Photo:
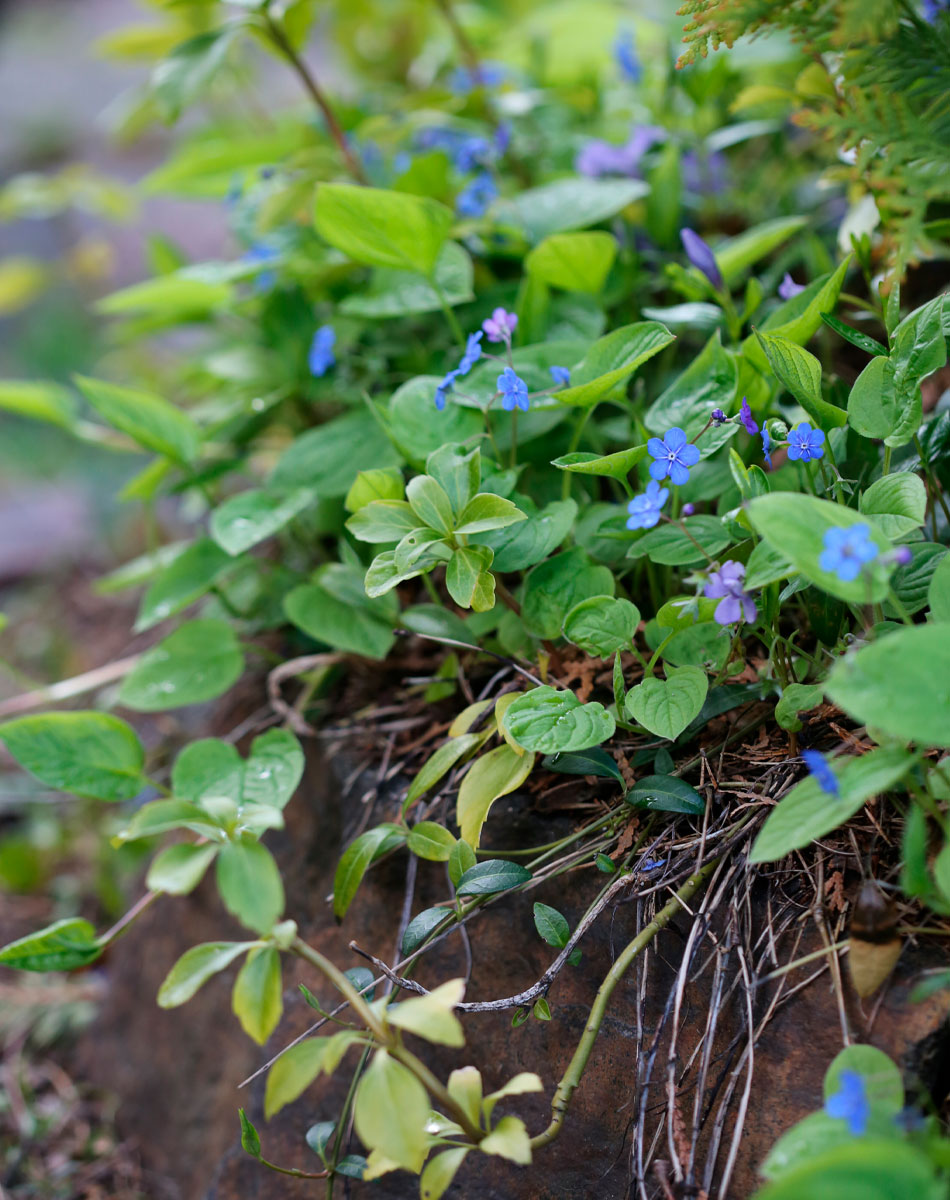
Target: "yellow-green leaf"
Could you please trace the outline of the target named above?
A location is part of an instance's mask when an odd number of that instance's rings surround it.
[[[495,800],[517,789],[529,775],[534,765],[535,755],[530,752],[519,756],[507,744],[498,747],[476,760],[462,781],[457,802],[457,813],[462,837],[473,849],[478,847],[482,827]]]

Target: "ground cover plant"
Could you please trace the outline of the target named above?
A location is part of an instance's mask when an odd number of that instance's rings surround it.
[[[192,538],[153,544],[102,582],[105,590],[142,589],[135,630],[156,640],[122,670],[118,690],[83,709],[21,703],[0,727],[5,752],[47,786],[122,808],[116,844],[148,847],[146,892],[107,933],[72,915],[0,949],[0,965],[27,971],[71,971],[96,962],[151,904],[181,905],[207,875],[248,938],[194,945],[173,965],[157,997],[163,1008],[183,1007],[214,974],[233,970],[232,1011],[250,1039],[268,1046],[267,1118],[337,1071],[352,1079],[342,1112],[309,1128],[298,1164],[269,1161],[266,1134],[241,1110],[242,1147],[266,1168],[327,1183],[412,1171],[423,1197],[435,1200],[483,1154],[544,1171],[544,1149],[562,1131],[616,986],[675,918],[695,915],[669,1009],[674,1033],[693,956],[724,921],[750,1021],[721,1092],[705,1056],[681,1065],[692,1136],[670,1128],[668,1162],[660,1168],[636,1110],[637,1195],[727,1194],[750,1095],[754,1043],[780,996],[758,1013],[755,986],[776,964],[746,926],[743,905],[758,877],[796,872],[815,842],[868,818],[900,851],[867,875],[855,913],[884,913],[864,945],[852,921],[848,980],[830,943],[814,957],[863,997],[884,984],[902,944],[893,910],[944,938],[950,913],[950,557],[950,404],[940,394],[950,320],[940,261],[947,232],[946,87],[950,16],[940,4],[806,5],[688,3],[675,20],[636,20],[612,6],[398,4],[399,22],[371,3],[318,7],[307,0],[154,3],[160,23],[114,33],[103,52],[156,59],[147,85],[125,106],[125,133],[196,114],[144,188],[206,198],[231,225],[237,251],[230,261],[188,263],[167,239],[151,243],[151,277],[98,301],[113,342],[103,373],[60,382],[0,381],[0,406],[144,459],[120,497],[158,519],[170,498],[189,515]],[[354,657],[385,667],[412,641],[433,665],[415,702],[447,718],[410,763],[398,801],[347,844],[336,871],[332,915],[343,923],[368,872],[384,858],[445,865],[445,897],[399,926],[400,960],[344,969],[302,938],[268,839],[301,783],[305,742],[328,717]],[[821,1109],[786,1131],[762,1166],[762,1197],[946,1195],[950,1150],[938,1109],[875,1047],[851,1043],[828,1065]],[[442,1080],[427,1065],[426,1045],[465,1047],[465,1013],[490,1011],[514,1025],[558,1019],[548,994],[562,972],[584,970],[584,933],[622,896],[638,897],[637,935],[618,950],[563,1077],[523,1071],[486,1095],[477,1055]],[[510,997],[466,1001],[464,978],[422,988],[413,966],[479,911],[587,865],[590,905],[573,929],[555,905],[538,899],[529,936],[552,947],[551,966],[534,985]],[[169,766],[150,762],[133,717],[216,700],[248,674],[266,688],[272,716],[243,753],[222,738],[193,740]],[[586,780],[600,807],[558,840],[487,850],[504,797],[562,776]],[[287,955],[312,966],[313,1036],[280,1043]],[[258,114],[253,72],[272,60],[299,81],[303,104]],[[780,750],[766,771],[726,784],[726,752],[762,729]],[[361,88],[335,96],[309,58],[315,40],[333,47]],[[549,1125],[529,1130],[518,1098],[554,1087]],[[647,1087],[657,1044],[641,1043],[630,1071]],[[752,32],[762,40],[707,58],[702,53]],[[950,986],[946,970],[927,977],[924,991]]]

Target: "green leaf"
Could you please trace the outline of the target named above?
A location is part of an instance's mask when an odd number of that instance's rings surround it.
[[[201,33],[181,43],[155,67],[151,82],[151,91],[165,121],[173,122],[210,84],[226,59],[237,30],[232,24]]]
[[[43,929],[12,942],[0,949],[0,964],[16,969],[37,972],[72,970],[93,963],[103,952],[105,947],[98,943],[94,926],[88,921],[76,917],[58,921]]]
[[[686,629],[711,620],[719,601],[701,596],[674,596],[659,609],[656,616],[657,624],[665,629],[675,631]]]
[[[588,452],[575,451],[565,454],[552,461],[552,465],[572,473],[601,476],[625,480],[635,465],[647,456],[647,448],[645,444],[607,455],[598,455]]]
[[[887,356],[889,352],[887,348],[866,334],[856,330],[830,313],[824,311],[819,315],[824,323],[853,345],[873,356]]]
[[[318,185],[315,212],[316,228],[321,237],[353,260],[375,266],[417,271],[423,275],[431,275],[453,222],[452,211],[433,199],[404,193],[346,184],[322,183]]]
[[[406,491],[407,501],[418,519],[418,523],[436,530],[441,534],[448,534],[454,529],[455,517],[450,499],[442,486],[432,476],[422,475],[413,478],[408,485]]]
[[[684,428],[689,438],[694,437],[708,422],[710,413],[715,407],[729,411],[735,399],[738,377],[737,359],[721,346],[721,335],[717,329],[700,353],[690,364],[661,394],[648,409],[644,417],[644,425],[654,434],[661,435],[674,427]],[[704,450],[714,429],[708,429],[699,445]]]
[[[617,241],[611,234],[603,232],[553,234],[547,237],[527,255],[524,266],[529,275],[547,285],[572,291],[596,294],[602,290],[617,253]]]
[[[315,492],[308,488],[298,488],[288,493],[262,489],[249,489],[229,498],[211,514],[210,531],[216,543],[231,556],[238,555],[276,533],[316,500]]]
[[[187,829],[200,835],[222,840],[222,828],[217,818],[195,804],[182,800],[170,799],[151,802],[138,809],[129,824],[128,828],[121,833],[120,840],[127,841],[150,837],[177,829]]]
[[[842,1072],[849,1071],[861,1075],[865,1085],[865,1093],[873,1114],[879,1114],[892,1120],[904,1109],[905,1099],[903,1080],[900,1070],[890,1057],[880,1049],[870,1045],[850,1045],[840,1051],[827,1069],[823,1084],[823,1092],[825,1100],[840,1090]]]
[[[206,319],[215,310],[227,304],[231,297],[232,289],[228,282],[203,278],[194,274],[191,267],[121,288],[95,302],[96,311],[105,315],[139,314],[162,322],[181,323]]]
[[[183,464],[191,463],[196,457],[201,434],[193,419],[162,398],[154,394],[125,388],[100,380],[77,376],[76,383],[89,402],[106,422],[130,437],[141,446]]]
[[[530,1139],[523,1121],[519,1118],[512,1116],[504,1116],[498,1122],[490,1134],[479,1143],[479,1148],[483,1153],[497,1155],[521,1165],[526,1165],[532,1162]]]
[[[799,731],[803,724],[796,718],[799,712],[811,710],[821,703],[823,698],[823,687],[817,684],[809,684],[791,683],[785,687],[775,709],[775,718],[781,728],[790,731]]]
[[[451,884],[455,887],[464,873],[476,864],[477,860],[474,850],[464,839],[459,839],[451,850],[448,861],[448,871]]]
[[[673,740],[693,721],[702,708],[708,690],[708,680],[704,671],[694,665],[668,669],[666,681],[651,677],[628,691],[625,702],[625,711],[630,718],[657,736]]]
[[[426,1090],[409,1070],[382,1049],[375,1054],[358,1087],[354,1108],[354,1120],[357,1134],[368,1149],[378,1151],[393,1162],[415,1173],[420,1172],[428,1150],[428,1136],[426,1131],[430,1110]]]
[[[71,430],[75,425],[77,405],[72,393],[61,385],[46,381],[26,381],[0,380],[0,409],[47,422]]]
[[[799,572],[824,591],[847,602],[859,604],[876,603],[887,595],[889,567],[878,559],[869,564],[859,578],[851,582],[840,580],[835,573],[823,570],[819,564],[825,534],[832,528],[849,528],[860,523],[868,523],[862,515],[841,505],[802,494],[783,492],[758,497],[749,502],[746,510],[754,528],[770,545],[775,552],[785,557]],[[890,550],[890,543],[872,525],[870,536],[882,552]]]
[[[311,1037],[292,1046],[279,1057],[270,1068],[267,1078],[264,1104],[265,1116],[268,1121],[284,1107],[298,1098],[320,1074],[324,1066],[330,1039],[325,1037]]]
[[[950,555],[944,555],[938,561],[930,580],[928,589],[927,602],[930,609],[930,620],[942,623],[950,622]]]
[[[369,502],[346,521],[347,528],[357,540],[369,543],[389,543],[401,541],[404,536],[418,527],[418,519],[407,501],[394,499]]]
[[[527,520],[526,515],[511,501],[490,493],[479,493],[472,497],[458,515],[455,534],[470,535],[503,528]]]
[[[631,545],[626,556],[632,559],[648,556],[654,563],[682,566],[706,561],[706,555],[714,559],[734,540],[719,518],[709,515],[698,515],[685,519],[682,523],[688,533],[683,531],[678,524],[662,524],[648,531]]]
[[[360,471],[401,465],[401,457],[369,411],[356,411],[337,417],[299,435],[282,455],[268,482],[269,490],[289,492],[297,488],[310,488],[322,499],[344,498]]]
[[[455,242],[449,241],[442,246],[435,264],[435,282],[442,293],[441,297],[429,281],[416,271],[379,268],[374,271],[366,290],[345,296],[339,304],[339,311],[347,315],[372,319],[384,319],[440,311],[443,300],[450,308],[473,300],[473,264],[469,253]]]
[[[420,912],[409,923],[404,934],[401,946],[401,952],[403,956],[413,953],[433,930],[444,921],[453,916],[452,910],[442,907],[431,907]]]
[[[447,494],[454,512],[460,514],[479,490],[482,472],[481,454],[478,446],[468,449],[461,445],[443,444],[426,457],[426,473],[437,481]]]
[[[452,1182],[472,1146],[462,1146],[457,1148],[446,1150],[432,1157],[422,1172],[420,1180],[420,1200],[440,1200]]]
[[[464,1035],[462,1026],[452,1010],[462,1001],[465,990],[465,980],[460,978],[447,981],[424,996],[414,997],[386,1008],[386,1019],[389,1024],[408,1031],[432,1043],[456,1047],[464,1046]]]
[[[768,1180],[777,1179],[807,1162],[835,1148],[851,1144],[855,1138],[843,1120],[830,1117],[822,1110],[809,1115],[785,1132],[773,1146],[759,1172]],[[898,1142],[903,1136],[898,1126],[891,1120],[882,1120],[872,1116],[868,1123],[867,1133],[874,1137],[890,1137]]]
[[[206,796],[225,796],[237,802],[241,793],[243,766],[240,756],[234,746],[218,739],[208,738],[192,742],[181,751],[176,760],[172,772],[172,788],[176,797],[198,803]]]
[[[547,558],[564,540],[572,528],[577,512],[577,502],[569,500],[551,502],[538,512],[528,512],[527,519],[505,529],[477,539],[490,547],[494,550],[493,569],[502,574],[531,567]]]
[[[502,724],[508,735],[519,745],[530,751],[546,754],[584,750],[608,740],[616,730],[613,716],[598,702],[582,703],[573,692],[541,685],[518,697],[506,710]]]
[[[384,824],[364,832],[347,847],[338,864],[334,880],[333,901],[334,915],[338,921],[344,917],[368,867],[373,860],[406,840],[406,830],[390,824]]]
[[[869,798],[889,789],[906,773],[914,759],[904,748],[881,748],[857,758],[835,761],[830,766],[838,781],[839,793],[837,797],[829,796],[812,776],[803,779],[784,797],[769,815],[752,848],[750,862],[775,862],[791,851],[808,845],[850,819]],[[886,644],[888,637],[878,645]]]
[[[849,254],[833,273],[816,280],[803,291],[774,310],[761,326],[759,332],[780,336],[799,345],[805,345],[822,323],[821,313],[831,311],[835,306],[852,260]],[[760,371],[765,371],[768,366],[768,361],[753,332],[742,343],[742,356]]]
[[[821,367],[817,358],[791,340],[775,335],[756,333],[759,343],[765,353],[774,374],[805,410],[818,427],[841,426],[847,423],[848,415],[846,411],[823,400],[821,388]]]
[[[250,942],[212,942],[192,947],[179,958],[166,976],[158,992],[157,1003],[161,1008],[173,1008],[186,1003],[214,975],[227,968],[231,962],[249,948]]]
[[[346,563],[329,563],[318,569],[311,582],[292,589],[284,598],[284,611],[292,623],[316,640],[342,651],[377,659],[385,658],[395,639],[393,628],[398,612],[398,602],[390,595],[374,598],[367,596],[361,570]]]
[[[418,857],[431,861],[447,862],[457,839],[443,825],[429,821],[422,821],[411,828],[407,840],[407,849]]]
[[[222,847],[216,861],[216,879],[221,898],[228,911],[250,929],[262,934],[267,934],[282,914],[284,906],[284,890],[279,870],[270,852],[258,841],[243,839],[228,842]]]
[[[269,946],[251,950],[236,979],[232,995],[232,1008],[247,1035],[260,1045],[265,1043],[278,1024],[283,1010],[280,953],[275,947]]]
[[[347,512],[354,514],[372,502],[386,500],[403,500],[405,493],[405,486],[402,474],[399,470],[391,468],[365,470],[360,472],[345,497],[344,506]]]
[[[559,403],[589,408],[628,379],[639,366],[675,340],[673,334],[658,322],[642,322],[618,328],[595,342],[583,359],[571,373],[571,385],[555,394]]]
[[[570,928],[566,918],[556,909],[537,901],[533,906],[534,923],[538,933],[544,942],[556,948],[563,948],[568,942],[570,938]]]
[[[850,391],[847,406],[849,425],[859,433],[866,437],[877,439],[887,438],[897,427],[901,416],[901,402],[896,389],[894,364],[890,359],[878,357],[871,360],[858,377]]]
[[[950,642],[941,624],[929,624],[902,628],[839,659],[828,677],[826,691],[832,700],[854,718],[898,739],[926,746],[950,747]]]
[[[583,550],[575,547],[541,563],[530,571],[525,581],[522,605],[522,618],[527,631],[538,638],[554,638],[560,636],[566,615],[581,601],[597,595],[613,596],[615,586],[614,574],[608,567],[596,565]]]
[[[145,752],[135,732],[123,721],[111,715],[97,712],[53,713],[17,718],[0,725],[0,737],[10,754],[22,767],[51,788],[108,801],[126,800],[135,796],[144,786],[143,771]]]
[[[791,216],[778,218],[761,223],[721,243],[714,248],[715,259],[725,282],[729,287],[739,280],[744,272],[787,240],[808,222],[805,216]]]
[[[241,1144],[244,1151],[253,1157],[260,1158],[261,1145],[258,1133],[254,1125],[246,1115],[245,1111],[242,1107],[239,1111],[241,1127]]]
[[[119,703],[134,710],[149,712],[166,710],[213,699],[227,690],[237,681],[244,669],[244,657],[232,626],[225,621],[216,619],[196,619],[182,625],[173,633],[143,655],[139,662],[126,677],[119,692]]]
[[[244,802],[270,805],[282,810],[294,793],[302,777],[305,765],[304,754],[296,737],[289,730],[274,728],[255,738],[252,743],[250,753],[243,770],[243,781],[241,795]]]
[[[634,786],[624,797],[625,801],[635,807],[644,807],[652,810],[681,813],[702,814],[705,810],[705,802],[695,789],[677,777],[669,775],[651,775],[638,780]]]
[[[485,427],[484,417],[479,410],[450,402],[441,413],[434,407],[434,395],[442,376],[424,375],[409,380],[398,388],[390,398],[388,412],[393,439],[406,457],[416,462],[423,463],[429,454],[447,444],[461,443],[482,433]]]
[[[512,199],[500,202],[494,207],[498,223],[509,223],[519,227],[536,241],[554,234],[584,228],[601,222],[648,193],[648,186],[640,180],[628,180],[566,178],[518,192]]]
[[[332,1121],[324,1121],[317,1123],[309,1128],[305,1136],[308,1147],[326,1163],[326,1150],[330,1139],[336,1128],[336,1123]]]
[[[795,568],[781,552],[766,541],[760,541],[753,549],[747,561],[744,582],[745,590],[752,591],[795,574]]]
[[[480,862],[463,873],[456,887],[456,891],[458,896],[495,894],[519,886],[532,878],[531,872],[519,864],[504,860],[488,859]]]
[[[882,477],[873,483],[861,496],[859,507],[862,513],[872,518],[885,537],[897,541],[924,523],[927,503],[927,493],[923,481],[913,472],[897,472]]]
[[[906,612],[912,615],[926,607],[931,581],[939,565],[947,555],[947,547],[939,543],[916,542],[909,546],[912,561],[897,568],[891,579],[891,588]],[[884,615],[891,619],[899,619],[901,614],[890,597],[884,604]]]
[[[457,815],[462,839],[476,850],[479,844],[481,830],[494,801],[520,787],[532,770],[535,759],[533,754],[517,753],[506,743],[477,758],[462,780],[457,799]]]
[[[595,596],[581,602],[570,610],[564,621],[564,635],[573,643],[589,654],[605,658],[612,657],[617,651],[629,649],[640,620],[640,612],[629,600],[604,596]]]
[[[158,576],[145,593],[134,628],[136,633],[143,632],[192,604],[207,592],[231,562],[230,556],[210,539],[202,537],[181,552]]]
[[[757,1193],[755,1200],[854,1200],[904,1200],[909,1197],[919,1200],[943,1200],[946,1186],[936,1178],[934,1168],[927,1156],[915,1147],[886,1136],[878,1140],[867,1136],[859,1138],[849,1137],[847,1142],[799,1163]]]
[[[463,608],[471,607],[475,612],[489,611],[494,605],[494,579],[489,570],[492,563],[493,553],[488,547],[472,545],[455,550],[446,569],[446,586],[453,600]]]
[[[434,786],[459,762],[484,742],[485,738],[483,734],[466,734],[459,737],[453,738],[437,749],[420,770],[410,787],[402,810],[403,814],[427,791]]]
[[[189,894],[199,883],[220,848],[217,844],[199,845],[188,843],[180,843],[164,848],[151,863],[146,879],[146,886],[153,891],[181,895]]]
[[[586,750],[578,752],[561,752],[546,756],[542,761],[542,766],[549,770],[570,775],[594,776],[615,779],[624,789],[626,785],[623,776],[611,755],[599,747],[592,747]]]

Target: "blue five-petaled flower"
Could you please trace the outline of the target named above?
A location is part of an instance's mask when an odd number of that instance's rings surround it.
[[[680,427],[674,427],[667,432],[662,439],[655,437],[648,440],[648,451],[655,461],[650,465],[649,474],[655,480],[661,480],[668,476],[675,485],[683,485],[689,480],[689,469],[699,461],[700,452],[698,447],[688,442],[685,432]]]
[[[529,400],[527,384],[511,367],[506,367],[503,373],[497,377],[497,386],[502,395],[502,408],[506,411],[513,411],[516,407],[524,411],[529,411]]]
[[[461,372],[457,369],[448,371],[437,387],[434,399],[437,410],[441,411],[445,409],[448,393],[452,390],[455,381]]]
[[[570,369],[560,366],[552,366],[548,369],[555,384],[566,386],[570,384]]]
[[[660,519],[661,511],[669,496],[669,488],[662,488],[658,482],[651,480],[647,486],[646,491],[630,500],[628,506],[629,515],[626,525],[628,529],[646,529],[654,527]]]
[[[311,341],[308,357],[308,363],[311,374],[316,377],[321,377],[335,365],[336,360],[333,352],[336,336],[334,329],[329,325],[323,325],[316,330]]]
[[[824,548],[818,559],[820,569],[835,574],[840,581],[851,582],[858,578],[865,565],[879,556],[880,549],[871,538],[869,523],[861,522],[846,528],[833,527],[825,532],[823,540]]]
[[[807,422],[802,422],[788,433],[788,458],[793,461],[800,461],[804,463],[820,458],[824,455],[824,449],[825,433],[820,429],[815,429]]]
[[[808,749],[802,751],[802,758],[808,770],[822,791],[836,799],[840,793],[839,782],[824,756],[819,751]]]
[[[841,1071],[838,1090],[826,1099],[824,1107],[825,1113],[833,1118],[846,1120],[851,1136],[860,1137],[866,1132],[871,1112],[864,1078],[857,1072],[846,1069]]]

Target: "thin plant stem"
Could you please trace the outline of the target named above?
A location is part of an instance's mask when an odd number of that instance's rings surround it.
[[[466,344],[466,336],[456,316],[448,302],[447,298],[433,271],[428,278],[428,282],[435,292],[439,300],[441,308],[454,337],[463,349]]]

